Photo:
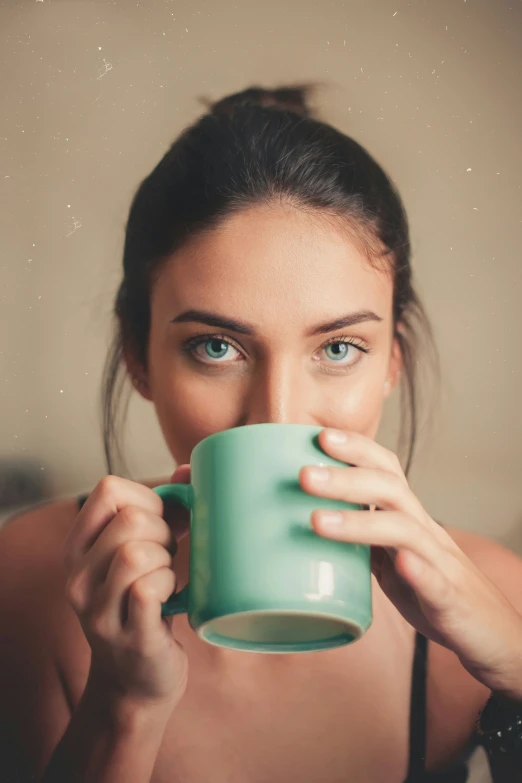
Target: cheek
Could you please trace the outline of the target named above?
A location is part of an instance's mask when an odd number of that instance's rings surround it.
[[[352,378],[346,385],[346,390],[334,392],[333,388],[329,395],[329,416],[332,420],[338,422],[333,426],[362,434],[373,439],[377,434],[382,414],[384,398],[383,391],[384,381],[380,382],[380,374],[378,379],[365,377],[357,380]]]
[[[169,449],[175,461],[180,464],[189,462],[192,450],[199,441],[212,434],[234,426],[238,407],[237,394],[232,386],[223,387],[212,379],[191,376],[188,380],[182,369],[167,378],[158,378],[155,387],[159,391],[154,394],[154,402],[159,423]]]

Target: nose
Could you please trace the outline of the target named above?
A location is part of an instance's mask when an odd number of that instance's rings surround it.
[[[280,361],[259,365],[257,371],[252,377],[249,392],[246,399],[243,420],[243,424],[272,423],[314,423],[308,410],[307,397],[307,383],[299,369],[289,362]]]

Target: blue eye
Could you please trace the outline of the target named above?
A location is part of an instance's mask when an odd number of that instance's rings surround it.
[[[227,340],[217,335],[201,336],[189,341],[185,349],[196,357],[200,361],[209,364],[226,363],[237,360],[242,357],[239,350]]]
[[[352,344],[345,342],[334,342],[324,347],[325,352],[329,358],[335,362],[339,363],[347,357],[351,355],[350,349],[358,350]]]
[[[227,352],[230,345],[219,338],[207,339],[203,344],[206,352],[209,357],[213,359],[221,359],[225,357]]]

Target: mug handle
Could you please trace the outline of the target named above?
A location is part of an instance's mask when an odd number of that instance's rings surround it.
[[[194,495],[192,484],[165,484],[152,489],[163,500],[171,501],[176,500],[192,512]],[[161,615],[164,616],[187,613],[188,609],[188,596],[189,586],[188,584],[178,593],[173,593],[166,602],[161,603]]]

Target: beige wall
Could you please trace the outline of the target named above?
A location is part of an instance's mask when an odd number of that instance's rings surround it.
[[[522,291],[520,198],[522,178],[520,85],[522,57],[522,5],[504,0],[387,0],[300,2],[180,2],[164,0],[77,2],[70,0],[10,0],[0,10],[3,45],[1,160],[1,379],[0,458],[36,457],[49,475],[53,493],[60,495],[90,488],[104,473],[97,409],[100,374],[109,333],[112,298],[118,280],[126,213],[134,190],[182,128],[201,112],[195,98],[203,93],[216,98],[259,81],[266,85],[319,78],[333,84],[317,98],[324,117],[367,146],[395,178],[410,214],[417,280],[434,324],[442,359],[443,379],[441,414],[420,454],[411,482],[430,512],[441,520],[487,533],[522,551],[522,422],[519,406],[522,375],[520,297]],[[172,468],[151,410],[137,399],[132,403],[128,441],[130,462],[136,477],[166,473]],[[395,414],[390,409],[382,439],[389,443]]]

